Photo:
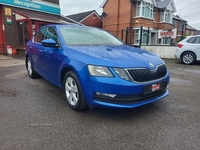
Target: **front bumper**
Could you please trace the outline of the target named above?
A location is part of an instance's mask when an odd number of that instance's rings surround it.
[[[165,90],[164,92],[159,95],[158,95],[155,97],[147,99],[141,99],[141,101],[136,100],[128,101],[125,100],[125,101],[121,103],[115,102],[101,101],[97,100],[93,100],[93,106],[96,107],[114,108],[133,108],[148,104],[159,100],[169,95],[169,94],[168,90]]]
[[[106,107],[127,108],[132,108],[147,104],[161,99],[169,95],[168,88],[169,80],[169,76],[167,73],[166,77],[159,80],[149,82],[141,83],[136,83],[124,80],[120,78],[99,78],[92,77],[91,79],[91,83],[92,87],[89,89],[93,89],[86,96],[86,100],[87,104],[91,107]],[[145,94],[144,91],[144,87],[152,85],[157,83],[166,83],[160,89],[150,93]],[[102,95],[98,93],[103,93]]]

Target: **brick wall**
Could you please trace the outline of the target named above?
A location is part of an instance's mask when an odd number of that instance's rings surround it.
[[[131,4],[130,0],[108,0],[103,10],[107,15],[107,16],[103,18],[103,28],[118,37],[121,38],[121,34],[123,28],[124,30],[126,27],[130,27],[130,20]]]
[[[158,29],[162,30],[166,30],[173,29],[173,25],[168,23],[164,23],[160,22],[159,24],[158,22],[158,28],[156,29],[160,30]]]
[[[102,28],[102,20],[94,13],[91,14],[91,15],[81,22],[83,24],[89,26],[97,27],[98,28]]]
[[[103,17],[103,29],[105,29],[124,41],[125,40],[124,36],[126,35],[124,33],[123,40],[122,37],[122,29],[124,29],[128,27],[129,29],[128,40],[129,38],[128,44],[130,44],[134,42],[134,32],[133,28],[140,28],[141,26],[146,27],[152,28],[154,30],[166,30],[173,29],[173,25],[169,23],[164,22],[160,22],[160,16],[161,10],[157,8],[154,8],[155,14],[155,20],[145,18],[141,17],[136,17],[137,9],[137,3],[133,2],[135,3],[131,4],[133,3],[129,0],[108,0],[106,4],[104,5],[103,10],[107,15],[106,17]]]

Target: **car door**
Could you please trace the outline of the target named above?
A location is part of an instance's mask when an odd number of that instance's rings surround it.
[[[43,72],[43,60],[44,62],[43,56],[44,58],[43,54],[43,50],[44,50],[42,45],[41,42],[44,38],[45,37],[46,27],[44,27],[42,28],[36,32],[36,33],[33,37],[32,41],[33,43],[29,46],[30,52],[31,50],[32,59],[34,66],[35,70],[40,74],[44,73]]]
[[[194,48],[197,56],[197,60],[200,60],[200,37],[197,37],[195,41],[194,42]]]
[[[64,55],[63,54],[61,47],[57,46],[59,47],[45,47],[44,52],[43,50],[44,58],[44,64],[43,64],[45,72],[45,76],[50,80],[56,84],[59,84],[59,70],[63,60]],[[45,38],[46,39],[52,39],[58,44],[56,45],[60,45],[59,39],[55,29],[52,27],[48,27],[46,31]]]

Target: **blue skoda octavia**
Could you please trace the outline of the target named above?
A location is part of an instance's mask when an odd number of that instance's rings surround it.
[[[169,74],[164,61],[153,53],[126,45],[109,33],[101,29],[77,25],[48,25],[39,29],[32,38],[26,45],[26,66],[28,74],[31,78],[35,78],[41,76],[55,85],[63,89],[65,93],[67,102],[70,107],[75,110],[80,110],[89,107],[129,108],[133,108],[153,102],[163,98],[168,95]]]

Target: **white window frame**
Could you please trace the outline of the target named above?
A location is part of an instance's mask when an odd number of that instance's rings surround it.
[[[177,28],[177,21],[175,20],[173,20],[173,28]]]
[[[136,29],[135,31],[134,40],[134,44],[137,44],[135,45],[139,44],[140,40],[140,34],[141,30],[140,29]],[[143,34],[142,37],[142,45],[146,45],[148,43],[145,42],[144,44],[144,35],[147,34],[148,30],[147,29],[143,29],[142,34]],[[152,44],[151,43],[151,30],[149,30],[149,40],[148,45]]]
[[[156,18],[156,13],[157,12],[153,11],[153,19],[155,22]]]
[[[182,31],[182,25],[183,27],[183,32],[185,29],[185,24],[183,22],[179,22],[179,31]]]
[[[154,20],[153,19],[153,7],[154,9],[153,4],[146,2],[138,2],[137,5],[137,11],[136,16],[138,17],[142,17],[150,19]],[[145,8],[147,7],[149,12],[148,11],[148,16],[145,16]]]
[[[171,43],[172,38],[168,37],[164,38],[162,38],[162,45],[170,45]]]
[[[168,10],[163,10],[165,11],[161,11],[160,16],[160,22],[166,22],[172,24],[172,18],[173,14],[172,11]]]

